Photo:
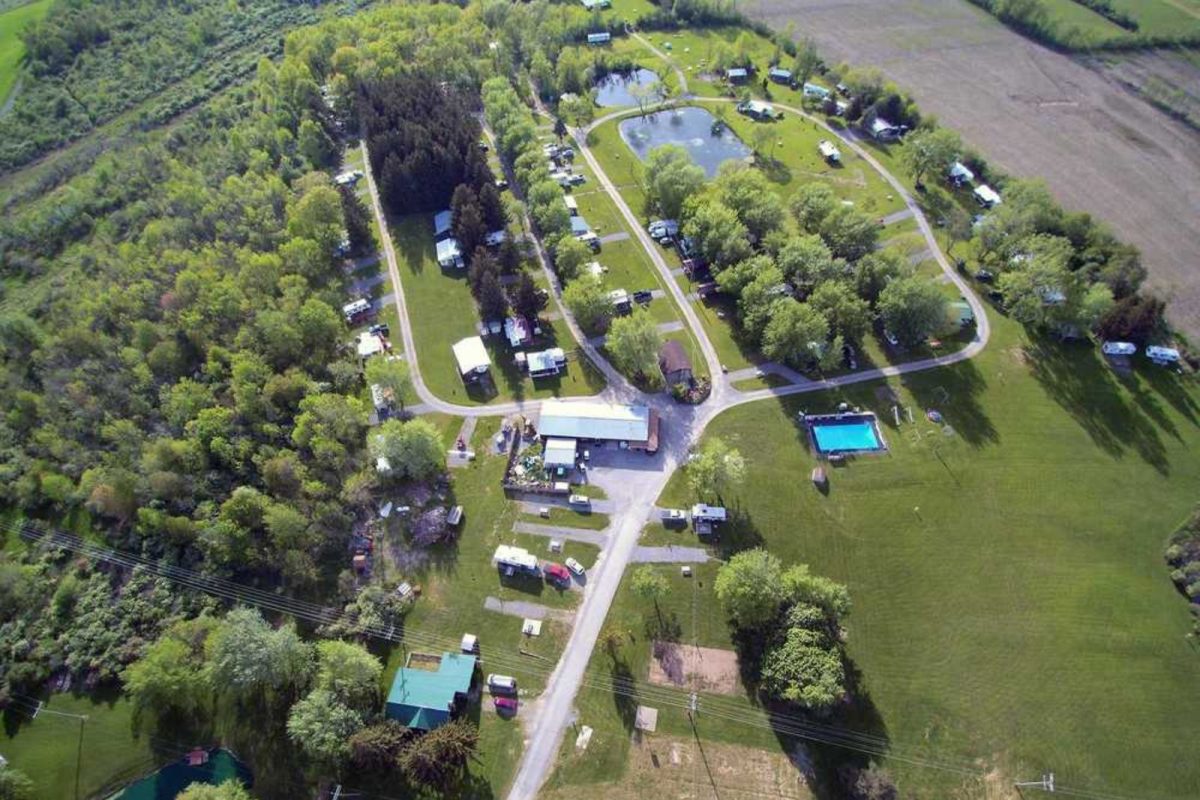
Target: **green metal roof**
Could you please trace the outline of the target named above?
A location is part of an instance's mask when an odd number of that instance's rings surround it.
[[[409,727],[427,730],[437,727],[449,720],[450,711],[457,695],[469,693],[476,662],[475,655],[443,652],[437,671],[408,668],[400,668],[394,677],[387,701],[386,714]]]

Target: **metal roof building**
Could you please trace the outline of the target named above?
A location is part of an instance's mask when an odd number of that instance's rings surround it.
[[[567,402],[555,400],[547,400],[542,404],[538,428],[540,435],[547,437],[607,441],[623,441],[652,450],[657,447],[657,416],[647,406],[610,404],[598,402]]]
[[[449,722],[456,708],[469,692],[476,664],[475,655],[443,652],[436,671],[405,667],[398,670],[393,680],[386,704],[386,716],[408,727],[427,731]]]
[[[451,347],[460,373],[464,378],[479,376],[487,372],[490,367],[490,360],[481,337],[468,337],[458,342]]]
[[[561,438],[548,438],[545,444],[543,454],[543,463],[548,467],[563,466],[574,467],[577,448],[577,443],[575,439]]]

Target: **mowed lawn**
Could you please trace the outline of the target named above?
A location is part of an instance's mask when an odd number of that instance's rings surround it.
[[[16,703],[4,712],[4,729],[0,739],[0,751],[12,767],[25,773],[34,783],[36,797],[46,800],[68,800],[75,797],[90,797],[116,781],[135,778],[154,769],[160,763],[155,753],[171,758],[186,751],[189,743],[155,742],[148,735],[135,735],[132,721],[133,709],[131,702],[122,697],[106,701],[66,694],[58,694],[51,697],[44,710],[34,720]],[[80,719],[62,714],[86,716],[80,741]],[[76,772],[78,762],[79,792],[76,796]]]
[[[20,35],[28,25],[42,18],[47,12],[53,0],[37,0],[0,13],[0,106],[5,102],[16,81],[25,52],[25,47]]]
[[[512,351],[501,335],[484,339],[492,361],[493,394],[465,388],[452,353],[453,344],[464,338],[478,335],[478,312],[467,281],[466,270],[443,270],[437,265],[431,215],[417,214],[394,220],[391,225],[408,312],[411,320],[421,373],[430,390],[440,398],[457,404],[478,405],[494,402],[564,396],[594,395],[604,387],[604,378],[586,358],[576,351],[576,345],[563,321],[542,322],[543,333],[535,348],[562,347],[568,354],[568,370],[563,376],[533,381],[514,364]]]
[[[1200,392],[1194,382],[1148,366],[1124,383],[1108,370],[1092,347],[1032,341],[1011,322],[997,317],[989,349],[971,362],[916,375],[892,386],[917,422],[897,428],[881,383],[744,405],[722,414],[706,431],[739,447],[750,467],[744,487],[724,500],[740,517],[725,533],[726,547],[764,545],[788,563],[804,562],[849,586],[855,604],[848,621],[848,649],[865,685],[864,707],[879,718],[867,731],[890,738],[893,747],[910,756],[967,765],[979,774],[994,770],[1002,782],[1052,769],[1062,786],[1143,797],[1190,797],[1200,785],[1200,763],[1194,757],[1192,722],[1200,713],[1200,659],[1185,637],[1192,625],[1186,602],[1173,588],[1162,558],[1164,541],[1197,500],[1200,472]],[[808,481],[814,459],[794,414],[834,410],[842,400],[878,411],[891,453],[829,470],[831,493],[822,496]],[[888,765],[905,786],[927,796],[946,796],[955,788],[980,797],[981,785],[951,773],[895,761]],[[658,505],[683,507],[690,499],[683,473],[675,476]],[[925,409],[939,409],[953,432],[924,420]]]

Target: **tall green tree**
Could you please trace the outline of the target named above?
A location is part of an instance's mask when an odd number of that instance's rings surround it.
[[[723,493],[739,486],[745,478],[745,463],[740,451],[731,447],[723,440],[717,437],[709,437],[699,451],[687,461],[686,470],[689,485],[697,498],[705,500],[721,497]]]
[[[332,640],[319,642],[316,647],[317,665],[315,685],[317,689],[328,691],[338,700],[348,706],[366,712],[372,711],[379,705],[379,682],[383,666],[377,658],[360,645],[349,642]]]
[[[763,334],[763,353],[771,360],[781,362],[798,369],[805,369],[812,366],[822,358],[828,345],[829,331],[828,322],[819,310],[810,304],[797,302],[790,299],[781,299],[772,306],[772,312]]]
[[[714,585],[714,590],[723,608],[737,627],[745,629],[760,629],[774,620],[786,598],[785,589],[781,580],[783,572],[779,559],[764,549],[758,548],[737,553],[719,569]]]
[[[437,429],[426,420],[416,419],[405,421],[390,418],[369,435],[368,446],[374,459],[385,458],[390,466],[390,474],[396,477],[417,480],[428,480],[445,469],[446,454]]]
[[[628,316],[616,318],[612,323],[606,341],[606,348],[615,366],[627,375],[642,376],[653,381],[659,377],[658,368],[658,356],[663,340],[656,321],[646,310],[638,309]]]
[[[612,314],[612,303],[599,277],[588,275],[571,282],[563,292],[563,301],[585,333],[592,335],[598,334],[604,331]]]
[[[631,587],[638,596],[653,603],[656,615],[661,622],[661,611],[659,605],[660,600],[664,599],[670,592],[670,584],[662,574],[650,565],[644,565],[635,571],[631,580]]]
[[[655,212],[669,219],[679,219],[685,201],[700,191],[706,178],[703,168],[693,162],[689,153],[679,145],[661,145],[651,150],[647,155],[643,170],[645,189],[647,202]]]
[[[944,325],[946,320],[946,298],[932,282],[920,276],[910,276],[897,279],[888,284],[880,294],[878,308],[883,323],[905,345],[914,345],[922,342]]]
[[[306,685],[311,675],[313,665],[312,648],[301,639],[292,625],[286,625],[277,629],[270,626],[256,609],[237,608],[227,614],[220,626],[208,637],[205,645],[212,684],[243,698],[266,692],[292,693]]]
[[[351,737],[364,726],[360,713],[345,704],[331,691],[317,688],[291,707],[287,723],[288,735],[306,755],[325,766],[335,767],[350,755],[349,743]]]
[[[916,130],[907,136],[901,149],[901,160],[913,176],[915,184],[921,186],[926,176],[931,174],[944,176],[962,151],[962,141],[956,132],[946,128],[936,127]]]

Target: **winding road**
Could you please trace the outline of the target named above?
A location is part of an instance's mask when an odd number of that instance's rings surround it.
[[[692,305],[677,282],[667,261],[586,144],[588,132],[610,120],[639,113],[636,109],[612,112],[571,133],[579,151],[661,276],[700,348],[713,381],[710,399],[698,407],[677,405],[667,394],[644,394],[624,379],[586,338],[561,300],[561,289],[540,243],[536,243],[538,262],[550,281],[556,306],[584,353],[596,363],[610,383],[598,398],[611,402],[636,403],[656,408],[662,421],[659,451],[650,470],[639,471],[636,480],[622,480],[617,501],[620,510],[612,515],[607,545],[589,574],[589,580],[565,649],[534,707],[528,740],[509,794],[510,800],[532,800],[554,766],[564,733],[571,722],[574,702],[602,627],[627,566],[635,560],[639,535],[667,481],[712,419],[729,408],[757,400],[818,391],[947,366],[974,357],[987,345],[991,329],[983,304],[942,253],[927,218],[906,188],[857,142],[800,109],[775,103],[777,109],[816,123],[873,167],[904,200],[943,272],[969,302],[977,321],[976,338],[961,350],[941,356],[820,380],[810,380],[774,363],[759,365],[765,371],[787,374],[794,382],[790,385],[745,392],[734,388]],[[398,262],[374,179],[369,168],[366,173],[372,204],[381,234],[381,245],[393,287],[399,325],[415,391],[428,409],[465,417],[498,416],[535,411],[539,405],[537,401],[501,403],[475,407],[447,403],[432,393],[422,379],[415,339],[407,310]],[[686,78],[674,63],[642,38],[644,44],[675,69],[685,94]],[[684,95],[683,103],[702,104],[733,101],[722,98],[702,99]],[[527,213],[522,221],[527,230],[531,229]]]

